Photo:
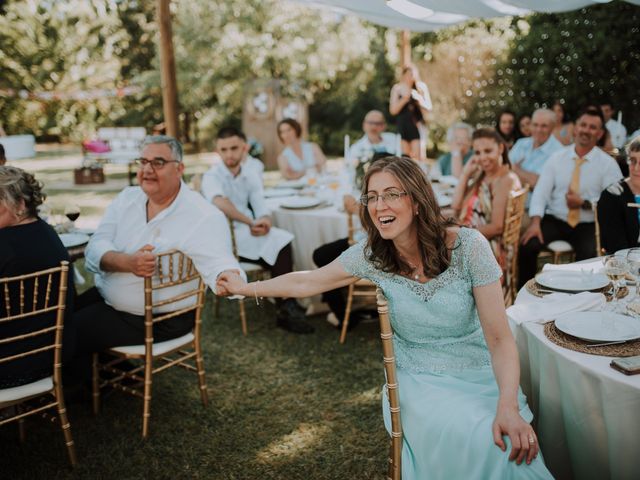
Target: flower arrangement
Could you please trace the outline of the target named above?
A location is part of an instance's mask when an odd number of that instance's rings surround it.
[[[248,140],[249,150],[249,155],[255,158],[260,159],[264,153],[264,149],[262,144],[254,137],[250,137]]]
[[[360,158],[359,158],[357,163],[355,167],[355,183],[357,188],[360,189],[362,188],[362,182],[365,175],[370,165],[372,160],[372,156],[366,155]]]

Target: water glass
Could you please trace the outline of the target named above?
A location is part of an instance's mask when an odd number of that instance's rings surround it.
[[[625,275],[628,271],[628,266],[626,260],[614,255],[611,255],[603,257],[604,272],[611,281],[613,286],[613,297],[611,301],[611,307],[606,309],[616,312],[619,308],[618,295],[620,283],[625,277]]]

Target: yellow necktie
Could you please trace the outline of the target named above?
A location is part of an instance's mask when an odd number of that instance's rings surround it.
[[[571,192],[579,194],[580,186],[580,172],[581,166],[586,160],[583,158],[577,157],[573,157],[576,163],[573,171],[571,181],[569,187]],[[579,206],[578,208],[571,208],[568,213],[567,222],[571,227],[575,227],[579,223],[580,219],[580,210]]]

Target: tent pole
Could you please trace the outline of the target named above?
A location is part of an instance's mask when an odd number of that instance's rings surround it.
[[[401,64],[402,68],[403,68],[411,64],[411,53],[410,32],[407,30],[403,30],[401,33]]]
[[[172,29],[171,25],[170,0],[157,0],[157,13],[160,38],[161,85],[162,87],[164,120],[166,128],[166,134],[178,138],[179,133],[178,112],[178,96],[174,52],[172,40]]]

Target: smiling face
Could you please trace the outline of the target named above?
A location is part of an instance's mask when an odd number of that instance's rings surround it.
[[[545,143],[551,135],[555,124],[554,119],[551,115],[551,113],[545,113],[543,110],[538,112],[534,113],[531,123],[531,132],[535,145],[539,146]]]
[[[174,160],[171,149],[168,144],[150,144],[143,149],[140,157],[151,161],[155,158],[161,158],[169,162],[165,164],[162,168],[154,169],[150,164],[138,168],[137,177],[140,186],[147,196],[160,198],[164,197],[168,197],[177,193],[180,188],[180,183],[184,166],[182,162],[172,162]]]
[[[504,150],[504,145],[491,138],[476,138],[473,142],[474,157],[486,175],[490,175],[496,172],[498,168],[502,165],[502,154]]]
[[[598,141],[604,133],[603,126],[601,119],[596,115],[583,114],[577,121],[574,130],[574,136],[576,145],[582,148],[589,149],[595,147]]]
[[[367,206],[368,213],[383,239],[396,241],[408,238],[412,235],[416,235],[416,226],[414,220],[415,215],[413,203],[409,195],[403,195],[392,201],[385,202],[380,196],[374,201],[370,201]],[[372,175],[369,180],[367,190],[367,195],[380,195],[391,192],[400,193],[406,192],[395,176],[388,172],[381,171]]]

